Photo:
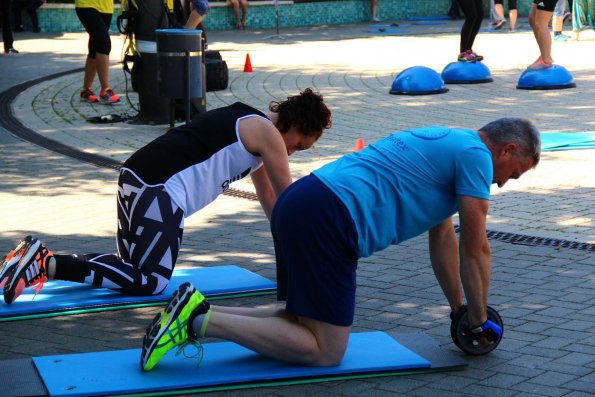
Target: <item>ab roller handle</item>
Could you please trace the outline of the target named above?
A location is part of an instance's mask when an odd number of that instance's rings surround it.
[[[451,336],[456,346],[466,353],[472,355],[484,355],[489,353],[497,347],[502,338],[504,329],[502,319],[496,310],[488,306],[487,309],[487,316],[488,320],[483,324],[472,329],[468,321],[468,311],[467,306],[463,306],[452,318],[451,329]]]

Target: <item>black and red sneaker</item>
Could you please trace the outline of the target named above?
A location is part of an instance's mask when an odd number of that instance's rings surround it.
[[[80,95],[81,101],[85,102],[94,103],[98,102],[99,100],[98,98],[90,88],[86,88],[82,90],[81,89]]]
[[[52,253],[36,239],[30,239],[24,248],[20,250],[20,257],[16,263],[6,269],[2,277],[6,279],[4,282],[4,299],[7,304],[11,304],[23,291],[26,287],[33,287],[36,295],[42,289],[43,285],[47,280],[48,264],[49,260],[53,257]]]
[[[14,249],[11,250],[5,257],[0,264],[0,289],[3,289],[8,277],[7,273],[13,266],[17,265],[21,258],[23,253],[32,245],[33,239],[31,236],[27,236],[21,240]]]
[[[107,89],[101,91],[99,95],[99,101],[103,104],[112,104],[120,102],[120,97],[114,94],[113,90],[110,88],[105,88]]]

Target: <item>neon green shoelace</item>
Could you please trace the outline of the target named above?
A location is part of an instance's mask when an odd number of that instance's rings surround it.
[[[202,344],[199,340],[192,340],[188,339],[179,346],[175,356],[182,355],[187,358],[197,358],[197,363],[196,367],[199,368],[203,358],[204,350]],[[186,348],[189,346],[193,346],[196,350],[192,353],[187,353]]]

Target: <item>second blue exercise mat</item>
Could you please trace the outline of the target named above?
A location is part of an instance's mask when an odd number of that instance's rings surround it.
[[[153,306],[166,302],[178,286],[184,282],[189,281],[207,297],[235,296],[241,294],[256,294],[270,292],[276,290],[276,283],[250,271],[234,265],[187,269],[176,269],[168,286],[162,294],[150,296],[134,296],[126,295],[103,288],[96,288],[88,285],[62,281],[48,281],[36,297],[32,289],[28,289],[14,302],[10,305],[0,303],[0,322],[25,318],[45,317],[63,314],[71,314],[76,311],[81,312],[107,310],[114,308]]]
[[[292,378],[338,377],[347,375],[430,368],[432,363],[402,345],[386,333],[381,332],[351,333],[346,353],[341,365],[334,367],[310,367],[287,364],[267,358],[232,342],[205,343],[203,361],[198,369],[196,358],[186,358],[182,355],[176,356],[176,349],[172,349],[149,373],[140,370],[140,349],[35,357],[33,361],[50,396],[99,396],[144,393],[156,394],[160,392],[180,390],[192,391],[215,386],[286,380]]]
[[[595,148],[595,132],[578,132],[574,133],[558,132],[541,133],[542,145],[542,151],[570,150],[583,149],[591,149]]]

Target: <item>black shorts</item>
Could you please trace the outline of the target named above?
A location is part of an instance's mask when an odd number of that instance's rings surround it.
[[[536,4],[537,8],[537,9],[550,12],[553,12],[556,6],[557,0],[533,0],[533,4]]]
[[[109,55],[111,51],[111,41],[109,33],[110,26],[111,24],[112,14],[101,13],[97,10],[93,8],[77,8],[75,10],[78,18],[89,35],[88,48],[88,54],[90,58],[94,59],[97,52],[102,54]]]
[[[508,9],[511,10],[516,10],[517,8],[517,0],[508,0]],[[503,5],[504,4],[504,0],[494,0],[494,3]]]

